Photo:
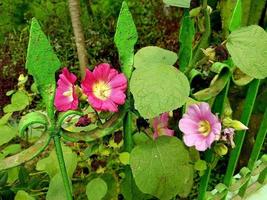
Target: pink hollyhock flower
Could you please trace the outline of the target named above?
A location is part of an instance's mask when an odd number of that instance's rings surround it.
[[[57,110],[60,111],[74,110],[77,109],[78,105],[78,98],[76,93],[75,92],[74,88],[74,84],[77,78],[74,74],[69,72],[67,68],[64,68],[59,76],[60,77],[58,81],[57,80],[57,85],[54,104]]]
[[[212,143],[220,138],[221,127],[221,123],[218,118],[217,116],[212,113],[208,103],[203,102],[199,104],[194,104],[189,107],[187,113],[184,114],[182,118],[179,122],[179,126],[180,130],[184,133],[183,139],[185,144],[190,147],[193,146],[199,151],[204,151],[208,148],[210,148]]]
[[[169,136],[173,136],[174,134],[174,130],[172,130],[168,128],[168,124],[169,116],[167,112],[162,114],[158,117],[154,118],[153,123],[153,127],[154,131],[153,138],[155,139],[160,136],[163,135]]]
[[[85,78],[82,82],[81,86],[84,93],[88,96],[88,100],[92,107],[99,111],[105,111],[118,112],[118,105],[121,105],[125,103],[125,99],[126,97],[125,92],[127,88],[127,80],[124,74],[120,73],[116,70],[111,68],[109,64],[105,63],[95,66],[95,68],[92,72],[87,69]]]

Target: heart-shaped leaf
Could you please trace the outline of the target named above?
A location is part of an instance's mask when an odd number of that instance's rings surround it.
[[[250,76],[254,78],[261,79],[267,77],[267,33],[260,27],[256,25],[252,25],[250,26],[241,28],[232,32],[228,38],[226,46],[231,56],[234,63],[241,71]]]
[[[151,64],[145,68],[137,69],[134,71],[131,79],[130,84],[131,91],[133,95],[135,104],[135,108],[139,111],[142,116],[146,118],[152,118],[157,116],[164,112],[168,112],[172,110],[176,109],[182,106],[186,101],[189,94],[189,83],[185,75],[178,70],[172,66],[161,64]]]
[[[153,195],[162,200],[168,200],[177,195],[177,194],[184,197],[188,195],[192,186],[193,182],[193,168],[191,164],[189,164],[190,160],[188,152],[181,141],[174,137],[161,136],[156,140],[150,140],[143,144],[137,146],[132,150],[130,158],[130,164],[132,171],[136,184],[141,191],[145,193]]]

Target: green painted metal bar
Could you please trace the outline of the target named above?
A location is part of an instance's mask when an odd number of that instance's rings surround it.
[[[243,143],[245,136],[246,130],[236,133],[235,137],[235,141],[236,147],[232,150],[230,154],[230,158],[228,163],[226,173],[224,179],[224,183],[228,188],[231,183],[232,178],[234,174],[235,170],[239,157]],[[245,102],[242,115],[240,120],[244,125],[248,126],[249,121],[253,110],[254,105],[258,91],[260,83],[260,80],[256,79],[250,83]]]
[[[230,85],[230,81],[229,80],[227,84],[225,87],[217,96],[213,106],[213,112],[221,114],[223,112],[224,108],[224,103],[226,100],[228,93]],[[205,198],[208,185],[212,168],[211,166],[208,166],[207,170],[206,170],[204,175],[201,178],[200,182],[199,191],[198,200],[204,200]],[[205,154],[205,158],[206,162],[210,163],[215,159],[214,156],[214,155],[211,149],[209,149]]]
[[[253,170],[255,163],[258,159],[263,143],[264,145],[264,140],[266,136],[267,130],[267,108],[265,111],[261,125],[257,135],[255,143],[253,147],[247,167],[251,170]],[[240,189],[239,194],[242,198],[245,195],[247,187],[248,187],[248,182]]]
[[[63,179],[63,183],[65,188],[67,200],[72,200],[72,193],[70,183],[67,172],[65,164],[64,158],[60,141],[59,135],[53,135],[53,138],[55,145],[56,152],[60,169],[62,178]]]

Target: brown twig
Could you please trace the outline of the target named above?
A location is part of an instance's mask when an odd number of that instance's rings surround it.
[[[80,67],[80,71],[82,79],[84,79],[85,75],[85,71],[88,65],[88,57],[87,52],[85,46],[85,42],[84,35],[81,23],[80,17],[81,13],[80,4],[80,0],[69,0],[69,7],[72,24],[72,25],[74,32],[75,39],[77,50]]]

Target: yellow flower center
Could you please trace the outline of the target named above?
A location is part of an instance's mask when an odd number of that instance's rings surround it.
[[[68,96],[72,96],[72,88],[71,90],[65,91],[63,94],[63,96],[70,97]]]
[[[210,134],[211,128],[210,124],[207,120],[203,120],[199,122],[198,127],[198,131],[204,136],[208,136]]]
[[[107,83],[103,81],[100,81],[96,83],[93,86],[93,93],[98,99],[103,100],[107,100],[110,96],[111,92],[111,88]]]

